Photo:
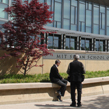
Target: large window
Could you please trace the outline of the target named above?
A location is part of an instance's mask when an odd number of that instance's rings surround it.
[[[93,10],[93,14],[94,12],[93,17],[93,33],[95,34],[99,34],[99,6],[95,5],[94,4]]]
[[[109,8],[107,8],[107,35],[109,35]]]
[[[63,24],[63,28],[66,29],[70,29],[70,0],[63,0],[64,2],[64,16],[63,20],[64,20]]]
[[[48,38],[48,48],[51,49],[60,49],[61,48],[61,44],[60,46],[61,43],[60,40],[61,36],[53,35],[49,35]]]
[[[80,3],[82,2],[80,0],[79,7],[79,31],[85,32],[85,2]]]
[[[104,41],[98,40],[96,40],[96,51],[105,51],[105,46]]]
[[[101,6],[100,7],[100,33],[101,35],[105,35],[105,7]]]
[[[2,11],[9,6],[8,5],[0,3],[0,18],[8,19],[8,14],[6,12]]]
[[[66,47],[64,48],[72,50],[76,50],[76,38],[69,36],[71,37],[66,37]]]
[[[76,32],[77,28],[77,1],[75,0],[71,0],[71,30],[75,30]]]
[[[81,50],[85,50],[90,51],[91,49],[91,40],[89,39],[81,39]]]
[[[91,30],[92,24],[92,4],[88,2],[86,2],[86,32],[91,33],[92,29]]]

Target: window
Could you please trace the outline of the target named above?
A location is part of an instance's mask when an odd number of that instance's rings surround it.
[[[81,50],[85,50],[90,51],[91,49],[91,40],[89,39],[81,39]]]
[[[101,35],[105,35],[105,7],[104,6],[100,6],[100,33]]]
[[[86,2],[86,31],[87,33],[91,33],[92,31],[92,3],[88,2]]]
[[[85,2],[81,3],[80,1],[79,6],[79,31],[85,32]]]
[[[96,40],[96,41],[96,51],[105,51],[104,46],[105,48],[104,41],[98,40]]]
[[[68,37],[67,35],[66,40],[66,47],[64,48],[72,50],[76,50],[76,38],[70,36]]]
[[[60,40],[61,36],[53,35],[49,35],[48,38],[48,49],[60,49],[61,47],[60,43],[61,44],[61,42],[60,41],[62,40]]]
[[[6,12],[2,11],[9,6],[8,5],[2,4],[0,4],[0,18],[8,19],[8,14]]]
[[[5,30],[2,28],[2,24],[6,23],[4,21],[0,21],[0,30],[3,31]]]
[[[94,4],[93,13],[94,13],[93,18],[93,24],[94,22],[93,27],[93,33],[95,34],[99,34],[99,6]]]
[[[9,0],[0,0],[0,2],[7,4],[9,4]]]
[[[54,27],[61,28],[61,19],[62,15],[61,14],[62,12],[61,7],[62,9],[61,5],[62,7],[61,0],[59,2],[55,1],[55,5],[53,6],[55,6],[54,13]]]
[[[64,26],[63,27],[64,29],[68,29],[69,31],[70,27],[70,0],[64,0],[64,18],[63,22],[64,20],[63,24]]]

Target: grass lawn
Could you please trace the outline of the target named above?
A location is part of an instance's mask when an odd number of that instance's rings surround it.
[[[25,83],[40,82],[50,82],[49,73],[45,73],[47,74],[41,74],[29,75],[23,76],[22,74],[10,75],[12,74],[7,74],[3,76],[0,76],[0,83]],[[103,71],[89,72],[87,71],[85,75],[85,78],[91,78],[100,77],[104,77],[109,76],[109,70],[107,71]],[[61,76],[66,79],[68,76],[66,73],[60,73]]]

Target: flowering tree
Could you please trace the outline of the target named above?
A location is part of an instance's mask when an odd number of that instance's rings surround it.
[[[48,50],[46,44],[42,44],[40,43],[42,40],[42,43],[44,39],[43,35],[41,35],[41,39],[40,41],[38,35],[45,33],[42,31],[46,29],[43,28],[43,25],[53,22],[48,18],[52,18],[52,12],[48,10],[49,8],[49,7],[45,2],[44,4],[39,2],[38,0],[32,0],[29,4],[26,0],[24,4],[23,5],[22,0],[14,0],[12,6],[5,9],[4,11],[5,11],[9,14],[12,19],[12,22],[11,20],[2,25],[4,29],[4,33],[0,32],[0,36],[1,40],[0,49],[6,50],[7,51],[7,55],[5,52],[4,56],[0,57],[0,59],[2,59],[8,56],[18,57],[17,62],[17,67],[21,68],[24,70],[23,74],[26,75],[26,72],[33,67],[35,67],[39,66],[40,67],[44,65],[37,65],[38,60],[43,56],[49,55],[53,55],[50,52],[50,50]]]

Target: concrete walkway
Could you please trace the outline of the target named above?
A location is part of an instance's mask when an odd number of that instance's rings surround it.
[[[71,102],[71,100],[69,99],[65,99],[67,100],[63,100],[63,102],[55,101],[38,102],[26,103],[18,104],[14,104],[0,105],[0,109],[75,109],[79,107],[71,107],[69,106]],[[92,96],[88,97],[90,96],[86,97],[82,97],[82,102],[83,106],[79,108],[82,109],[109,109],[109,94],[106,95]]]

